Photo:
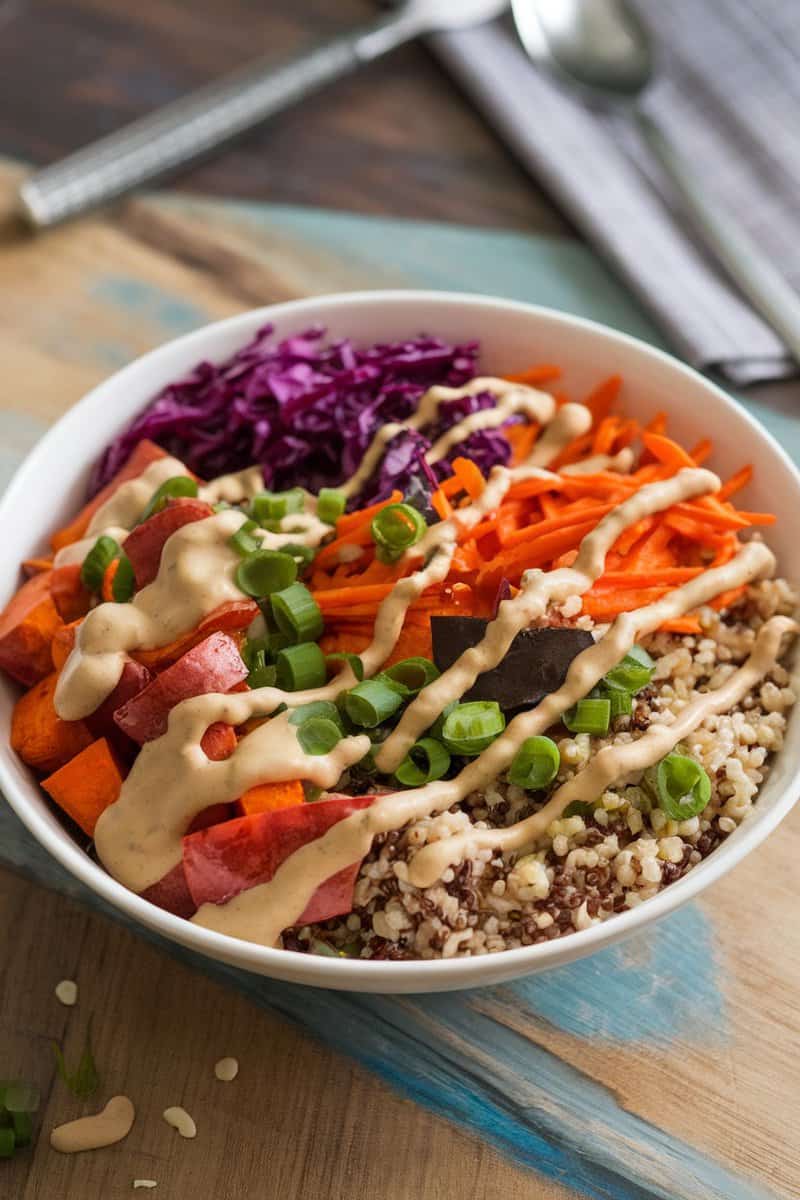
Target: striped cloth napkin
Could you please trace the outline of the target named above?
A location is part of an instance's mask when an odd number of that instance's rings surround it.
[[[665,180],[623,116],[595,114],[531,64],[507,21],[431,37],[431,48],[523,163],[646,304],[677,352],[698,368],[715,369],[738,385],[790,376],[796,369],[780,340],[718,269],[697,239]],[[796,288],[800,288],[800,10],[799,0],[660,0],[656,3],[639,0],[639,6],[659,49],[659,77],[643,102],[703,178],[711,195],[739,219]]]

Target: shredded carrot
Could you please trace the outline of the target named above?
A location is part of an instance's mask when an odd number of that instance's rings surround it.
[[[541,428],[534,422],[511,424],[502,431],[512,448],[512,461],[514,465],[524,462],[530,454]]]
[[[713,444],[709,438],[703,438],[695,445],[689,453],[692,460],[698,466],[703,464],[711,454],[713,450]]]
[[[731,496],[744,487],[751,481],[753,474],[753,466],[748,464],[732,475],[722,486],[717,495],[719,500],[728,500]]]
[[[561,370],[558,366],[550,364],[540,364],[528,368],[520,372],[507,374],[505,378],[510,381],[529,385],[533,385],[559,378],[561,374]]]
[[[453,472],[462,484],[464,489],[472,500],[477,499],[485,489],[486,482],[480,470],[472,460],[462,457],[457,457],[452,464]]]
[[[113,583],[121,560],[117,557],[107,566],[104,572],[101,587],[101,599],[105,602],[110,602],[114,600],[113,589]]]
[[[441,520],[447,520],[453,514],[453,508],[444,489],[441,487],[432,493],[431,500],[432,506]]]
[[[603,381],[589,394],[584,403],[591,411],[595,425],[599,424],[602,420],[608,416],[613,405],[617,399],[622,385],[622,377],[615,374]]]
[[[665,412],[661,411],[656,413],[649,423],[645,426],[645,430],[661,436],[665,432],[667,425],[667,417]]]

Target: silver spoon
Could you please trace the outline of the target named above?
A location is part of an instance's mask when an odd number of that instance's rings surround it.
[[[589,102],[616,106],[632,118],[644,140],[671,180],[696,228],[738,287],[785,342],[795,360],[800,362],[800,296],[788,283],[742,226],[710,197],[697,174],[674,147],[661,128],[638,103],[655,76],[654,57],[649,34],[625,0],[511,0],[518,33],[530,58],[573,87]]]
[[[333,80],[421,35],[490,21],[506,9],[510,0],[408,0],[371,23],[320,46],[281,66],[272,59],[260,60],[137,121],[58,162],[30,175],[18,189],[21,214],[35,227],[50,226],[118,196],[190,162],[258,124]]]

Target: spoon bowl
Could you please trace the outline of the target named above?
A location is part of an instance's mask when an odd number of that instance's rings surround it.
[[[566,84],[585,101],[599,107],[621,107],[660,166],[695,228],[731,279],[779,335],[796,361],[800,364],[800,296],[734,215],[724,210],[709,193],[699,171],[680,154],[654,116],[640,102],[656,74],[656,64],[648,31],[625,0],[510,0],[520,41],[531,59]]]
[[[624,0],[592,0],[591,4],[576,0],[548,0],[547,4],[534,0],[512,0],[514,19],[521,40],[530,58],[560,75],[562,79],[599,99],[624,101],[637,98],[651,82],[655,70],[650,36],[644,26]]]

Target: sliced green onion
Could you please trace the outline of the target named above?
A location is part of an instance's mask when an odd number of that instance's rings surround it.
[[[562,816],[566,818],[578,815],[586,819],[592,817],[596,806],[590,803],[576,800],[570,803],[563,811]]]
[[[473,701],[457,704],[445,719],[442,732],[443,740],[447,748],[453,753],[469,756],[475,756],[481,753],[504,731],[506,721],[498,703],[494,701]]]
[[[40,1090],[36,1085],[25,1081],[9,1081],[5,1085],[0,1096],[0,1107],[4,1108],[10,1113],[31,1113],[37,1111],[40,1103]]]
[[[635,694],[650,682],[655,669],[655,662],[642,646],[634,645],[621,661],[605,675],[605,681],[612,686]]]
[[[350,666],[356,679],[360,682],[364,679],[364,667],[363,662],[359,655],[353,653],[341,652],[328,655],[325,661],[335,669],[340,663]]]
[[[608,733],[611,715],[611,701],[606,698],[586,698],[578,701],[576,705],[563,714],[562,720],[567,729],[574,733],[586,733],[597,736],[603,736]]]
[[[249,664],[249,671],[246,682],[250,690],[265,687],[271,687],[275,685],[277,680],[277,671],[274,665],[267,663],[265,649],[259,649],[252,654]]]
[[[304,545],[291,543],[282,546],[282,552],[293,558],[297,567],[299,573],[306,569],[313,561],[316,555],[316,550],[312,547]]]
[[[542,790],[555,779],[560,765],[560,756],[558,748],[553,740],[545,736],[531,736],[524,741],[514,758],[508,773],[508,777],[511,783],[526,790]]]
[[[420,541],[427,529],[425,519],[417,509],[406,503],[394,503],[380,510],[372,520],[370,527],[372,537],[375,544],[377,557],[384,562],[391,562],[397,560],[410,547]]]
[[[428,737],[420,740],[410,750],[395,772],[395,777],[399,783],[411,787],[421,786],[442,778],[450,766],[451,756],[445,746],[435,739]]]
[[[196,480],[186,476],[176,476],[167,480],[158,487],[140,516],[139,525],[164,508],[170,499],[185,497],[196,497],[198,493],[198,484]]]
[[[632,711],[632,696],[630,692],[614,686],[609,686],[605,688],[605,697],[610,701],[610,719],[614,721],[615,717],[630,715]]]
[[[229,537],[228,544],[244,558],[261,549],[261,541],[252,536],[252,532],[259,528],[256,522],[251,520],[246,520],[238,530]]]
[[[711,781],[703,767],[693,759],[684,755],[673,753],[661,760],[655,771],[655,788],[660,809],[671,819],[681,821],[700,814],[708,804],[711,796]]]
[[[276,631],[271,630],[268,634],[267,639],[267,652],[273,656],[287,647],[294,644],[294,640],[286,634]]]
[[[100,591],[105,571],[114,559],[119,557],[122,553],[120,545],[114,538],[104,535],[99,537],[85,558],[81,567],[80,578],[85,587],[92,591]]]
[[[402,705],[402,698],[394,688],[378,678],[364,680],[344,695],[344,706],[346,714],[355,725],[365,728],[375,728],[387,720]]]
[[[11,1127],[0,1128],[0,1159],[9,1159],[13,1156],[16,1142],[14,1129]]]
[[[380,677],[397,689],[403,697],[415,696],[438,677],[440,673],[433,662],[425,657],[416,656],[398,662],[382,672]]]
[[[59,1074],[66,1085],[75,1095],[82,1099],[86,1099],[96,1091],[100,1084],[100,1079],[92,1052],[91,1041],[93,1019],[91,1015],[88,1020],[83,1051],[74,1071],[70,1071],[66,1064],[61,1046],[57,1042],[52,1043],[54,1053]]]
[[[132,599],[135,589],[135,575],[133,567],[125,552],[120,552],[119,561],[113,578],[111,590],[114,602],[125,603]]]
[[[271,524],[279,521],[289,514],[302,512],[305,506],[305,496],[301,488],[296,488],[281,492],[265,491],[253,497],[250,503],[250,514],[260,525]]]
[[[268,646],[268,636],[255,638],[247,637],[242,645],[240,653],[244,664],[250,669],[256,664],[258,654],[265,654]]]
[[[15,1112],[12,1116],[12,1124],[15,1142],[15,1147],[23,1147],[31,1144],[33,1125],[32,1120],[29,1112]]]
[[[321,956],[342,958],[355,957],[360,957],[361,944],[359,942],[352,940],[348,943],[343,944],[341,948],[337,950],[329,944],[318,938],[314,938],[309,943],[309,947],[312,954]]]
[[[297,738],[304,752],[309,755],[315,756],[327,754],[336,746],[343,736],[343,732],[340,726],[332,720],[321,716],[312,716],[300,725],[297,732]]]
[[[314,718],[322,718],[334,722],[342,732],[341,715],[335,703],[328,701],[319,700],[309,702],[290,711],[289,722],[294,725],[301,725],[307,720]]]
[[[315,642],[304,642],[286,648],[278,653],[275,662],[278,686],[285,691],[300,691],[324,686],[326,679],[325,656]]]
[[[316,640],[323,633],[324,623],[320,609],[310,591],[302,583],[294,583],[273,593],[270,598],[271,610],[279,631],[298,642],[308,642]]]
[[[319,493],[317,503],[317,516],[323,522],[331,525],[335,525],[340,516],[345,512],[346,498],[343,492],[334,488],[322,488]]]
[[[259,549],[245,557],[237,568],[235,577],[237,585],[249,596],[261,598],[288,588],[296,578],[297,569],[293,559],[288,555],[273,550]]]
[[[443,735],[444,724],[450,713],[457,707],[458,701],[451,701],[446,706],[428,730],[428,735],[440,740]]]

